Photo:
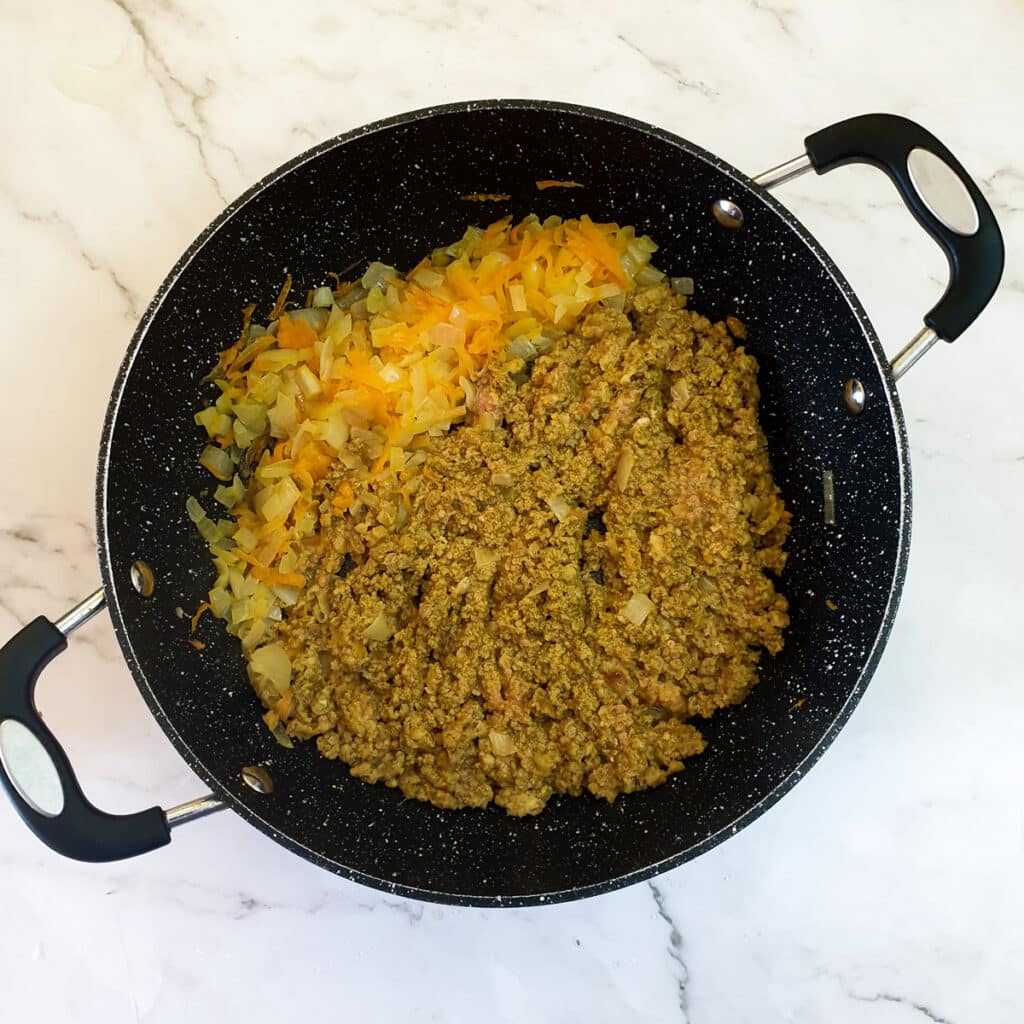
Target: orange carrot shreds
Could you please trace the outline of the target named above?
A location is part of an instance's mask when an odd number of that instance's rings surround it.
[[[301,588],[306,584],[305,577],[299,573],[285,573],[259,565],[252,565],[249,571],[250,575],[259,580],[272,586],[277,586]]]
[[[581,188],[586,187],[582,184],[574,181],[547,179],[535,181],[536,188],[541,191],[552,188]]]
[[[286,721],[290,714],[293,702],[293,693],[289,689],[277,702],[274,709],[281,722]]]
[[[317,332],[304,320],[294,320],[286,314],[280,316],[277,337],[277,344],[280,349],[301,350],[314,347],[317,338]]]
[[[206,612],[211,610],[211,605],[207,602],[202,602],[199,606],[194,614],[191,618],[191,631],[195,632],[198,627],[199,621]]]
[[[511,194],[499,193],[472,193],[461,196],[461,199],[465,201],[480,202],[504,202],[511,199]]]
[[[250,667],[263,664],[283,693],[291,676],[286,654],[272,642],[276,622],[306,587],[309,558],[317,555],[321,517],[366,515],[370,480],[394,481],[404,498],[391,528],[399,531],[409,520],[413,494],[426,457],[423,449],[475,410],[480,424],[502,425],[500,411],[488,409],[477,384],[490,363],[507,356],[529,363],[545,352],[600,302],[621,310],[631,289],[656,282],[664,276],[649,263],[656,244],[627,226],[532,215],[515,224],[506,216],[482,228],[470,227],[459,240],[426,256],[407,275],[381,262],[371,262],[360,280],[307,289],[307,308],[290,313],[283,311],[293,282],[286,277],[266,327],[251,324],[252,308],[246,310],[241,338],[222,355],[212,376],[220,395],[194,417],[208,437],[200,461],[220,482],[212,495],[220,514],[189,496],[186,511],[209,548],[218,575],[198,616],[208,608],[251,653]],[[537,182],[538,187],[581,187],[574,182]]]
[[[292,278],[291,274],[287,274],[284,282],[278,294],[269,316],[269,320],[272,321],[280,317],[284,310],[285,305],[292,286]]]
[[[228,348],[221,353],[217,364],[206,379],[211,380],[224,375],[224,374],[244,348],[249,338],[249,331],[251,320],[255,310],[255,304],[248,304],[243,311],[241,331],[237,340]]]

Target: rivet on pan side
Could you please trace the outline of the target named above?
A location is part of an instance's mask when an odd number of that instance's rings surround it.
[[[153,595],[155,582],[152,570],[143,560],[137,560],[131,564],[130,577],[133,588],[142,596],[147,598]]]
[[[855,378],[848,379],[844,385],[843,394],[844,402],[847,408],[851,413],[858,414],[863,411],[866,400],[866,391],[861,381]]]
[[[261,766],[244,766],[241,771],[241,775],[243,782],[256,792],[263,794],[270,794],[273,790],[273,781],[266,769]]]
[[[823,520],[825,524],[833,526],[836,522],[835,505],[834,472],[830,470],[823,470],[822,475],[823,503]]]
[[[721,197],[712,204],[712,212],[717,221],[725,227],[736,230],[742,226],[745,217],[739,206],[730,200]]]

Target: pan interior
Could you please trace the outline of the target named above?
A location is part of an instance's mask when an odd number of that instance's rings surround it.
[[[782,793],[827,744],[865,686],[891,622],[905,561],[909,510],[902,422],[868,322],[835,268],[793,220],[727,166],[680,139],[613,115],[556,104],[496,102],[417,112],[327,143],[254,188],[203,235],[175,268],[140,325],[114,390],[99,465],[100,556],[115,627],[142,694],[186,760],[258,827],[323,866],[380,887],[453,902],[515,903],[562,899],[620,885],[695,855],[748,821]],[[203,440],[191,417],[211,392],[200,380],[236,332],[241,307],[253,300],[265,314],[287,270],[300,293],[324,280],[325,272],[375,258],[406,268],[435,246],[457,239],[468,224],[532,212],[630,222],[662,244],[655,262],[668,273],[696,279],[693,306],[714,319],[733,312],[749,325],[748,346],[760,360],[761,414],[777,479],[793,516],[789,563],[780,587],[790,601],[792,621],[782,654],[762,659],[761,680],[748,701],[701,724],[709,749],[662,787],[604,804],[588,797],[555,799],[538,818],[512,819],[499,810],[450,812],[403,799],[399,792],[353,780],[341,765],[321,759],[312,743],[281,749],[262,725],[236,642],[207,621],[198,652],[175,608],[193,611],[212,583],[207,551],[186,518],[185,497],[211,488],[209,476],[195,464]],[[142,599],[130,585],[130,564],[142,557],[157,577],[153,597]],[[724,196],[743,208],[743,228],[729,231],[712,216],[712,202]],[[263,764],[274,779],[273,794],[261,796],[242,783],[240,769]],[[860,417],[846,412],[842,384],[853,376],[864,384],[868,401]],[[822,472],[835,476],[836,525],[823,523]],[[508,202],[480,205],[460,198],[473,193],[509,193]],[[536,190],[541,179],[577,180],[584,188]]]

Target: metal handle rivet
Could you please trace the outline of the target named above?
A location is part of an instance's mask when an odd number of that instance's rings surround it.
[[[143,560],[137,560],[131,564],[130,577],[133,588],[142,596],[147,598],[153,595],[155,582],[152,569]]]
[[[715,218],[724,227],[735,230],[742,226],[744,219],[744,214],[738,205],[728,199],[720,198],[712,203],[712,211]]]
[[[861,381],[855,378],[851,378],[844,384],[843,395],[844,403],[849,411],[854,414],[858,414],[862,412],[864,408],[866,400],[866,391]]]
[[[256,792],[263,794],[270,794],[273,790],[273,781],[266,769],[261,766],[256,765],[242,767],[241,774],[243,782]]]

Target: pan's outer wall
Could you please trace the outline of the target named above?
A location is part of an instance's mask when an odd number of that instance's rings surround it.
[[[688,142],[639,122],[586,108],[530,101],[488,101],[415,112],[367,127],[313,149],[253,188],[203,233],[170,274],[136,331],[111,397],[97,474],[100,563],[115,629],[137,684],[158,721],[188,763],[250,822],[298,854],[346,877],[413,897],[474,905],[523,905],[570,899],[626,885],[698,855],[754,819],[791,787],[828,745],[860,697],[888,636],[905,570],[910,519],[909,474],[902,417],[883,353],[858,302],[833,264],[794,219],[743,175]],[[200,380],[235,331],[241,306],[255,300],[264,318],[286,270],[294,275],[298,294],[325,281],[325,271],[374,257],[407,268],[431,248],[459,237],[467,223],[530,213],[579,215],[634,224],[660,241],[659,267],[697,279],[693,305],[714,318],[733,312],[749,323],[749,346],[761,364],[762,413],[775,472],[794,517],[784,589],[793,618],[782,655],[763,659],[762,680],[746,703],[704,723],[709,750],[663,787],[605,804],[589,798],[555,799],[538,818],[510,819],[501,810],[445,812],[355,780],[306,743],[290,751],[277,747],[261,723],[236,645],[213,621],[200,628],[207,649],[195,651],[174,608],[195,609],[212,581],[207,555],[184,513],[185,498],[212,487],[195,460],[203,441],[191,418],[211,392]],[[726,231],[710,217],[710,203],[723,195],[741,204],[747,218],[742,231]],[[259,796],[240,783],[241,766],[265,764],[276,783],[272,796]],[[854,418],[841,405],[841,384],[853,375],[867,387],[867,411]],[[156,593],[145,601],[129,585],[129,566],[140,557],[155,571]],[[835,474],[838,525],[822,523],[822,470]],[[469,193],[510,193],[510,202],[480,206],[460,198]],[[584,189],[537,191],[537,179],[576,180]]]

